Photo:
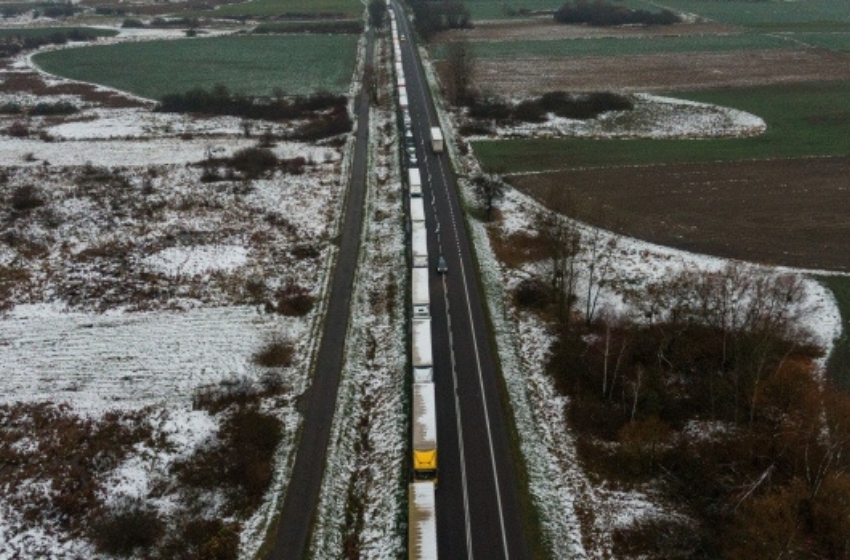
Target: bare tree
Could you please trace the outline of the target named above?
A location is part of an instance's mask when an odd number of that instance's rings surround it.
[[[475,71],[476,63],[471,45],[465,41],[457,41],[449,44],[447,51],[446,62],[447,75],[446,92],[449,99],[454,105],[461,105],[468,102],[473,96],[472,80]]]
[[[486,221],[491,221],[492,217],[492,211],[496,201],[502,199],[506,188],[501,176],[496,174],[478,174],[471,178],[471,182],[476,196],[483,207],[485,211]]]
[[[537,228],[544,245],[549,281],[554,295],[559,317],[564,324],[569,324],[576,298],[575,291],[578,275],[578,259],[581,249],[582,239],[580,231],[569,221],[560,216],[548,213],[539,215],[537,222]]]

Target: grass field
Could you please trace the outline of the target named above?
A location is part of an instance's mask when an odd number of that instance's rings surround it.
[[[235,92],[259,96],[270,95],[277,86],[288,94],[305,94],[322,89],[338,93],[348,90],[355,62],[358,37],[349,35],[260,35],[144,42],[70,49],[38,54],[33,61],[45,71],[73,79],[106,85],[147,98],[158,99],[169,93],[181,93],[196,87],[209,88],[216,84],[223,84]]]
[[[45,27],[43,28],[0,28],[0,40],[10,37],[21,37],[25,38],[42,37],[57,33],[75,31],[81,31],[93,36],[100,37],[112,37],[118,34],[117,30],[104,29],[89,27]]]
[[[295,16],[315,16],[325,14],[332,14],[350,18],[359,16],[363,13],[364,5],[356,0],[253,0],[248,2],[223,5],[213,11],[203,11],[180,13],[185,16],[210,17],[228,17],[237,18],[241,17],[262,18],[286,15]]]
[[[760,34],[732,34],[722,35],[663,36],[657,37],[631,37],[625,38],[611,37],[588,39],[584,38],[578,39],[533,41],[486,41],[472,43],[475,55],[480,58],[514,58],[576,56],[601,56],[655,54],[693,52],[717,52],[759,49],[782,49],[798,47],[782,37]],[[435,51],[435,57],[439,59],[445,58],[448,46],[440,45]]]
[[[729,161],[805,156],[846,155],[850,152],[850,137],[847,133],[847,126],[850,121],[850,81],[775,86],[769,86],[676,94],[678,97],[741,109],[762,117],[768,125],[767,133],[755,138],[696,140],[585,140],[577,139],[549,140],[545,139],[490,141],[474,142],[474,148],[486,169],[507,172],[517,172],[584,167],[662,163]]]
[[[810,45],[824,48],[835,51],[850,51],[850,29],[846,32],[822,33],[794,33],[792,37]]]

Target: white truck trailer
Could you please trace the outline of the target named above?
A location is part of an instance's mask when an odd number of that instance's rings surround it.
[[[427,232],[424,222],[417,222],[412,224],[411,241],[412,265],[414,268],[421,267],[428,267]]]
[[[429,383],[433,381],[433,361],[431,327],[431,322],[430,318],[419,319],[415,317],[411,322],[412,360],[412,374],[414,383]]]
[[[413,454],[412,458],[413,470],[413,476],[415,480],[430,480],[436,483],[438,470],[436,415],[434,383],[413,383],[413,411],[412,418]]]
[[[422,187],[421,176],[420,172],[418,168],[410,168],[408,171],[408,184],[410,195],[410,197],[422,197]]]
[[[434,482],[414,482],[409,484],[408,501],[409,501],[408,540],[409,560],[437,560],[437,532]]]
[[[413,268],[411,277],[412,283],[412,297],[413,319],[430,319],[429,269],[425,268]]]
[[[431,127],[430,131],[431,135],[431,139],[432,149],[434,153],[442,153],[444,150],[444,139],[440,127]]]
[[[425,218],[424,201],[420,196],[415,198],[411,198],[409,202],[410,204],[410,216],[411,224],[418,222],[425,222]]]

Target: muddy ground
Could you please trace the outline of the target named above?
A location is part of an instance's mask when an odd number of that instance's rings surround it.
[[[460,40],[466,40],[471,42],[486,41],[557,40],[587,38],[618,37],[623,38],[700,35],[732,34],[741,32],[740,28],[726,24],[711,22],[702,22],[663,26],[596,27],[577,25],[566,25],[555,22],[550,16],[545,19],[521,20],[502,20],[483,22],[476,22],[474,29],[452,30],[435,35],[433,42],[444,43]]]
[[[540,94],[551,91],[597,91],[660,92],[830,80],[850,78],[850,53],[836,53],[819,49],[801,50],[764,50],[645,55],[537,58],[511,59],[481,59],[476,62],[475,83],[481,92],[512,97]],[[443,63],[436,63],[441,76],[445,69]]]
[[[664,245],[701,253],[770,264],[850,272],[850,157],[754,161],[712,164],[685,164],[565,171],[509,177],[512,184],[550,206],[566,211],[582,220],[627,235]]]

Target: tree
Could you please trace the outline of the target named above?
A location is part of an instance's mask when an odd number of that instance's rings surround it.
[[[582,241],[581,233],[574,224],[561,216],[549,213],[539,214],[537,221],[537,229],[542,240],[546,257],[546,264],[559,318],[565,325],[569,325],[576,297],[575,292],[578,274],[578,258],[581,251]]]
[[[378,29],[382,28],[384,24],[387,9],[386,4],[383,0],[371,0],[368,5],[369,21],[371,26]]]
[[[505,190],[505,184],[500,176],[496,174],[480,174],[473,177],[471,180],[475,194],[485,210],[486,221],[491,221],[492,217],[492,212],[495,202],[503,198]]]
[[[465,41],[457,41],[449,44],[446,59],[446,91],[448,99],[456,106],[469,103],[474,96],[472,86],[476,63],[472,47]]]

